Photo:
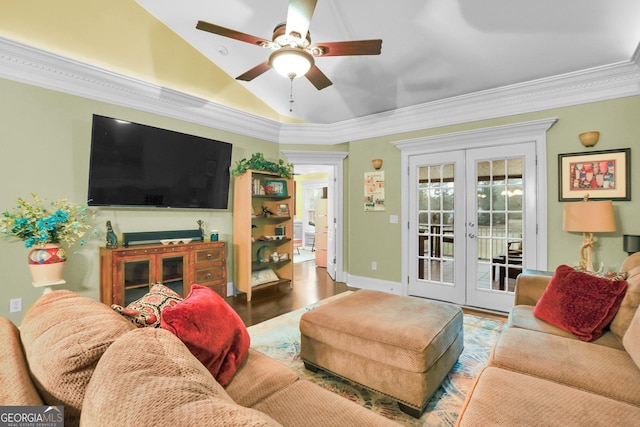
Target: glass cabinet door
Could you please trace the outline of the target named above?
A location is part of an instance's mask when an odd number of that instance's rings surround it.
[[[125,306],[145,295],[149,290],[149,285],[152,281],[151,272],[151,258],[146,258],[122,261],[122,278],[124,306]]]
[[[178,294],[184,297],[184,289],[186,278],[186,265],[187,267],[186,256],[183,254],[173,254],[165,256],[161,256],[158,263],[159,265],[159,271],[157,275],[157,280],[174,291]]]

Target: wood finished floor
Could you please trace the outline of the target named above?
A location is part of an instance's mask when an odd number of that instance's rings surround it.
[[[324,268],[316,267],[314,261],[307,261],[294,264],[294,281],[295,285],[293,289],[286,284],[254,291],[251,301],[247,302],[245,293],[237,296],[227,297],[226,300],[239,315],[247,327],[309,305],[321,300],[348,290],[355,290],[355,288],[350,288],[344,283],[333,281]],[[463,308],[464,312],[488,318],[505,320],[505,316],[471,309]]]

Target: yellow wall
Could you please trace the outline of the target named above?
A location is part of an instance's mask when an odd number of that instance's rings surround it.
[[[294,176],[295,182],[299,184],[296,187],[296,192],[295,196],[296,210],[295,218],[293,219],[300,220],[303,218],[303,187],[300,183],[307,181],[315,180],[328,179],[328,174],[324,173],[318,173],[314,174],[307,174]]]
[[[0,16],[0,33],[4,37],[108,70],[205,99],[253,114],[275,120],[286,120],[198,51],[133,0],[88,1],[84,0],[30,1],[13,0],[3,0]]]

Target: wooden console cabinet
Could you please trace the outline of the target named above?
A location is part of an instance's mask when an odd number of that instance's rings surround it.
[[[226,297],[227,276],[226,271],[226,251],[224,242],[193,242],[195,243],[168,245],[149,245],[110,249],[104,247],[100,248],[100,301],[108,305],[115,304],[125,306],[147,293],[151,284],[160,282],[169,287],[182,296],[187,297],[193,283],[212,288],[223,297]]]
[[[247,301],[251,300],[252,290],[287,283],[293,288],[293,196],[293,180],[280,177],[276,174],[268,172],[250,170],[234,178],[234,260],[235,268],[234,281],[237,289],[246,293]],[[257,284],[255,278],[265,270],[271,270],[276,274],[266,282]],[[272,194],[266,190],[275,180],[278,193]]]

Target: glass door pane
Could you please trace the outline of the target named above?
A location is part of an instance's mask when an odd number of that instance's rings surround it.
[[[476,190],[477,202],[476,208],[477,228],[477,241],[478,287],[482,289],[490,289],[496,291],[513,292],[517,275],[522,271],[523,250],[522,239],[523,221],[522,200],[523,192],[522,169],[522,159],[518,158],[489,160],[478,162],[476,170],[477,182]]]
[[[454,164],[440,164],[420,167],[418,172],[419,178],[417,187],[418,191],[418,265],[417,278],[452,285],[454,280],[454,237],[453,233],[454,217]]]

